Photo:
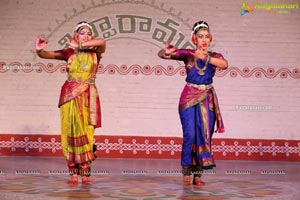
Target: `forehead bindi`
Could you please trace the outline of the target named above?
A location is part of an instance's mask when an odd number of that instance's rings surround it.
[[[90,29],[88,28],[83,28],[78,32],[81,34],[91,34],[92,33]]]

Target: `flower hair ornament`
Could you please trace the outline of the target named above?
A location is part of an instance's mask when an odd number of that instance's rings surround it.
[[[200,28],[204,28],[208,29],[209,32],[209,27],[207,23],[203,21],[199,22],[201,23],[197,22],[199,23],[195,26],[194,24],[193,33],[196,34],[196,31],[197,33]]]
[[[74,32],[78,32],[81,28],[85,26],[86,27],[87,27],[92,31],[93,30],[92,26],[88,23],[84,21],[83,22],[79,22],[76,27],[75,26]]]

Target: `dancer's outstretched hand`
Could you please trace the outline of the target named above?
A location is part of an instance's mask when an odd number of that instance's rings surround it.
[[[36,40],[36,50],[40,50],[44,49],[44,48],[48,43],[48,41],[41,38],[43,37],[39,36],[38,36]]]
[[[174,46],[169,44],[167,40],[166,45],[165,52],[168,56],[169,55],[173,53],[177,50]]]

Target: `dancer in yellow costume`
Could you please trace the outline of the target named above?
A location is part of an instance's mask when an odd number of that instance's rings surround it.
[[[86,22],[79,22],[75,28],[72,41],[67,43],[69,48],[56,51],[47,51],[43,48],[49,43],[38,36],[36,43],[36,51],[38,56],[42,58],[64,60],[68,63],[67,66],[68,78],[62,87],[59,103],[61,120],[61,142],[63,153],[65,157],[72,177],[67,184],[78,184],[78,175],[82,176],[82,184],[92,184],[89,178],[91,162],[95,160],[95,156],[93,152],[93,148],[94,132],[95,128],[101,127],[101,121],[100,102],[98,92],[95,84],[95,80],[98,66],[107,45],[103,39],[93,37],[92,27]]]

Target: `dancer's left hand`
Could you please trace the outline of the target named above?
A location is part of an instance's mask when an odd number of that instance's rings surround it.
[[[66,38],[67,42],[66,43],[67,46],[74,49],[78,49],[79,47],[79,45],[73,38],[70,42],[69,38]]]
[[[199,59],[203,60],[207,59],[208,55],[209,54],[205,51],[197,49],[195,52],[190,52],[190,54]]]

